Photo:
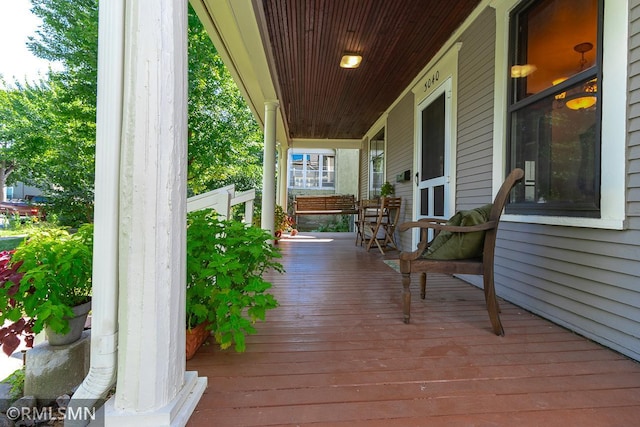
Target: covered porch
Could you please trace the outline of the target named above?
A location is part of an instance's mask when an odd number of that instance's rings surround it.
[[[186,2],[167,0],[159,2],[101,2],[100,88],[96,165],[96,256],[92,364],[99,381],[86,381],[88,397],[100,396],[117,381],[117,391],[107,410],[107,425],[185,425],[208,379],[208,389],[189,421],[190,425],[394,424],[467,425],[635,425],[640,414],[639,364],[502,301],[505,338],[496,337],[490,330],[481,291],[458,280],[432,278],[427,302],[414,297],[412,325],[402,324],[399,274],[382,262],[381,255],[355,247],[353,234],[281,243],[287,275],[272,277],[281,307],[271,312],[244,354],[222,353],[209,346],[184,367],[184,260],[187,148]],[[291,147],[360,148],[358,200],[369,197],[371,143],[381,135],[386,156],[382,176],[397,180],[396,196],[403,197],[404,222],[422,216],[419,194],[439,191],[443,217],[490,201],[507,168],[507,99],[511,11],[525,0],[434,1],[410,0],[360,8],[360,2],[332,2],[256,0],[194,0],[190,1],[264,132],[262,227],[273,231],[275,202],[286,200],[286,150]],[[503,222],[498,243],[504,254],[497,265],[499,294],[638,359],[638,182],[637,49],[638,0],[597,8],[598,52],[603,52],[602,116],[591,115],[601,127],[602,151],[591,143],[595,170],[601,170],[602,210],[598,218],[541,215],[526,211]],[[434,96],[445,101],[441,117],[449,172],[437,176],[444,181],[420,190],[413,181],[421,166],[421,117]],[[337,61],[345,53],[362,53],[365,57],[359,70],[341,70]],[[564,85],[541,92],[552,105],[556,92],[592,75],[574,72]],[[414,246],[410,235],[398,243],[405,251]],[[546,147],[549,139],[540,131],[539,146]],[[151,337],[138,325],[150,325]],[[582,137],[571,141],[579,148]]]
[[[510,425],[622,426],[635,425],[640,417],[640,364],[501,299],[505,337],[497,337],[491,330],[481,290],[457,278],[440,275],[430,276],[426,300],[420,300],[414,283],[411,325],[402,323],[400,275],[386,264],[381,253],[354,246],[354,233],[316,233],[280,241],[286,273],[269,276],[279,307],[269,312],[265,323],[257,324],[258,334],[249,337],[246,353],[219,350],[214,343],[201,348],[186,368],[208,378],[208,386],[189,421],[188,426],[331,425],[429,426]],[[393,258],[398,252],[388,252],[386,257]]]

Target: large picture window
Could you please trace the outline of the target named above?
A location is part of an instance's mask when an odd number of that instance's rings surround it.
[[[602,22],[603,0],[527,0],[511,14],[510,41],[509,130],[509,150],[508,169],[519,167],[525,170],[524,185],[518,187],[507,208],[507,213],[600,218],[601,116]]]
[[[335,186],[335,156],[333,152],[329,153],[319,153],[307,152],[305,153],[291,152],[289,160],[289,188],[312,189],[333,189]]]

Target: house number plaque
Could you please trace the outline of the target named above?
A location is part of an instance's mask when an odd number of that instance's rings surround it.
[[[436,71],[424,84],[424,92],[428,91],[431,87],[435,85],[439,80],[439,71]]]

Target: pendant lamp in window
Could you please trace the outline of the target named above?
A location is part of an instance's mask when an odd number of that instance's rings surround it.
[[[594,78],[583,85],[581,91],[566,97],[565,104],[569,109],[576,110],[586,109],[591,107],[596,104],[597,100],[596,93],[597,95],[597,79]],[[578,44],[574,48],[575,51],[581,54],[580,67],[580,71],[582,71],[587,61],[584,57],[585,53],[593,49],[593,44],[587,42]]]

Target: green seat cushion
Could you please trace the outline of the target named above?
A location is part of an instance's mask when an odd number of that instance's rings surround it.
[[[485,232],[481,231],[469,233],[442,231],[436,237],[422,256],[423,258],[441,260],[478,258],[482,256],[483,250]],[[488,221],[492,203],[469,211],[459,211],[447,221],[446,225],[459,226],[469,226],[481,224]]]

